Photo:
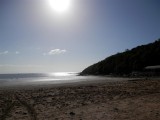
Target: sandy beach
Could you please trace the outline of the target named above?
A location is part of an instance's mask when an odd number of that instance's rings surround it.
[[[104,82],[104,81],[100,83],[96,82],[88,84],[55,86],[28,87],[13,88],[0,89],[0,120],[160,120],[160,79],[155,79],[145,79],[125,81],[113,82]]]

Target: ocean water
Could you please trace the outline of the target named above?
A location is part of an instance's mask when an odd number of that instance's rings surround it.
[[[0,74],[0,87],[19,86],[27,86],[42,85],[55,85],[73,84],[77,84],[97,82],[97,83],[101,81],[106,81],[110,82],[113,81],[126,80],[124,79],[129,80],[128,78],[117,78],[101,76],[79,76],[78,73],[72,72],[58,72],[54,73],[29,73],[11,74]]]
[[[58,72],[54,73],[28,73],[12,74],[0,74],[0,87],[9,86],[15,86],[20,85],[18,86],[31,85],[46,85],[55,84],[53,85],[59,84],[76,83],[82,83],[87,81],[100,80],[105,80],[105,77],[91,76],[79,76],[78,73],[72,72]]]

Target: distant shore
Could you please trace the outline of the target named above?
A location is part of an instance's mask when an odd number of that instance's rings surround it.
[[[113,120],[160,120],[160,78],[151,78],[147,79],[143,78],[139,78],[141,79],[123,80],[111,82],[101,81],[97,82],[97,81],[79,84],[78,83],[74,84],[57,85],[57,86],[48,85],[33,87],[20,87],[12,89],[0,89],[0,120],[10,119],[14,119],[29,120],[27,119],[36,120],[45,120],[43,119],[51,120],[55,119],[56,120],[102,120],[108,120],[106,119]]]

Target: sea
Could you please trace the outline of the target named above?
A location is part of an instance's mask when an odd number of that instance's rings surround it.
[[[102,76],[80,76],[79,73],[73,72],[55,72],[53,73],[28,73],[10,74],[0,74],[0,87],[23,86],[32,86],[49,85],[61,85],[74,84],[78,84],[89,83],[101,81],[108,81],[108,82],[112,81],[116,81],[125,78],[117,78]]]

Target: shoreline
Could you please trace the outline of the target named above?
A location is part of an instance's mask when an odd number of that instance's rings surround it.
[[[106,119],[113,120],[160,120],[160,78],[152,79],[138,79],[109,82],[103,81],[99,83],[97,81],[90,83],[78,85],[77,84],[64,86],[51,86],[53,85],[39,87],[7,89],[0,89],[0,118],[7,119],[19,119],[26,120],[30,119],[35,120],[45,120],[43,119],[52,120],[54,119],[59,120],[72,120],[70,119],[79,120],[94,120],[92,119],[99,120],[97,119],[106,120]]]

